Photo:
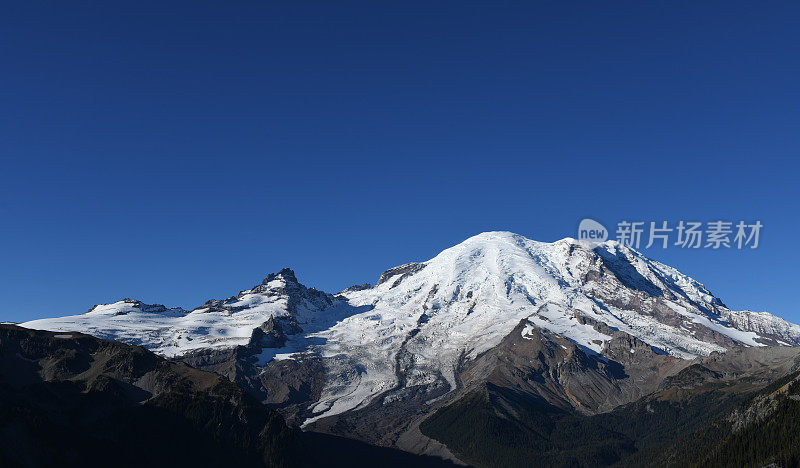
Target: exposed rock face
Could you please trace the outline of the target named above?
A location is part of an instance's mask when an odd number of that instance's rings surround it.
[[[293,317],[279,317],[271,316],[268,320],[258,327],[253,330],[250,339],[247,344],[248,348],[260,350],[264,348],[280,348],[286,345],[287,335],[294,335],[303,331]]]
[[[379,286],[391,279],[393,279],[391,288],[397,287],[403,279],[410,276],[424,268],[426,264],[416,263],[410,263],[395,267],[394,267],[381,274],[376,286]]]
[[[589,354],[573,342],[550,331],[537,328],[530,328],[527,321],[523,321],[499,345],[470,363],[460,378],[467,383],[464,392],[468,393],[473,386],[479,386],[489,383],[538,397],[549,404],[564,409],[574,410],[584,414],[595,414],[631,401],[653,391],[664,376],[677,372],[688,364],[684,360],[655,352],[651,347],[629,335],[617,331],[608,344],[608,352],[603,355]]]
[[[371,289],[373,286],[369,283],[363,283],[365,284],[351,286],[342,291],[341,295],[342,294],[349,292],[360,291]]]

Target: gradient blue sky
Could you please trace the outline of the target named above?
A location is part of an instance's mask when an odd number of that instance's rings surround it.
[[[649,250],[644,252],[697,278],[731,307],[767,310],[797,322],[798,222],[800,125],[800,5],[796,2],[410,2],[63,2],[30,1],[5,3],[0,20],[0,159],[0,320],[16,321],[85,312],[91,305],[127,297],[192,308],[213,297],[228,297],[259,282],[268,273],[290,265],[304,284],[333,292],[355,283],[374,282],[383,269],[426,258],[483,230],[509,230],[543,242],[574,235],[580,218],[588,216],[612,225],[621,220],[761,220],[765,225],[759,250]]]

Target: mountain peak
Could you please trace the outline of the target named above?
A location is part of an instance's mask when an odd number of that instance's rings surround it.
[[[565,237],[552,242],[538,241],[516,233],[508,231],[485,231],[470,237],[453,247],[466,246],[474,245],[480,243],[490,244],[497,243],[527,244],[531,245],[552,246],[565,246],[579,245],[589,249],[600,246],[607,247],[622,248],[636,252],[641,255],[639,252],[632,248],[624,245],[615,240],[611,239],[599,243],[593,242],[582,241],[572,237]]]
[[[521,237],[520,235],[510,231],[497,230],[493,231],[485,231],[472,236],[466,240],[486,240],[508,238]]]
[[[282,278],[284,281],[292,283],[297,283],[298,281],[293,270],[287,267],[282,269],[277,273],[272,273],[268,274],[266,278],[262,282],[262,284],[266,284],[275,279]]]

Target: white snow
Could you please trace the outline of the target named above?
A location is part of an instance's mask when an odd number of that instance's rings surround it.
[[[190,312],[177,308],[168,309],[128,300],[96,306],[85,314],[57,318],[36,320],[20,324],[25,327],[55,331],[79,331],[105,339],[117,340],[143,346],[159,354],[169,357],[177,356],[198,349],[230,347],[247,344],[254,328],[258,327],[272,316],[282,316],[287,314],[288,297],[281,291],[286,285],[282,276],[272,281],[260,292],[244,291],[238,296],[223,302],[224,309],[202,306]],[[312,314],[317,311],[313,305],[301,304],[297,311],[298,321],[313,320]]]

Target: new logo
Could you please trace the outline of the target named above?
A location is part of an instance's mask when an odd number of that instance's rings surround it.
[[[578,229],[578,240],[595,243],[602,243],[608,239],[608,230],[603,225],[596,221],[588,218],[581,220]]]

